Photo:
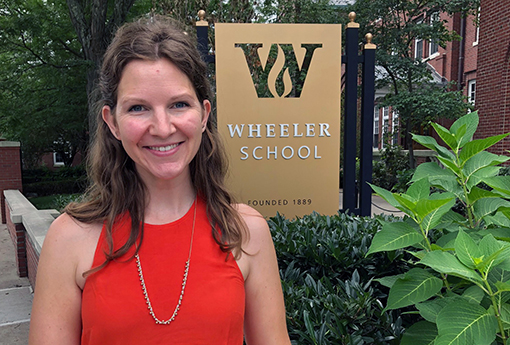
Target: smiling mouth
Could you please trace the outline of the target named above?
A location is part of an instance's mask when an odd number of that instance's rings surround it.
[[[162,152],[168,151],[180,145],[178,144],[180,143],[175,143],[177,144],[174,144],[166,146],[160,146],[156,147],[152,146],[148,146],[149,149]]]

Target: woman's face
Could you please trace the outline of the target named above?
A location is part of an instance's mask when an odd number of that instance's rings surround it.
[[[107,106],[103,107],[102,114],[103,118],[116,138],[121,141],[124,148],[127,153],[135,163],[138,171],[143,180],[148,184],[153,180],[168,180],[178,178],[189,178],[189,164],[196,154],[200,146],[202,133],[205,129],[211,107],[210,102],[206,100],[199,102],[192,84],[188,77],[171,62],[165,58],[154,61],[134,60],[128,63],[124,69],[118,87],[117,103],[114,112]]]

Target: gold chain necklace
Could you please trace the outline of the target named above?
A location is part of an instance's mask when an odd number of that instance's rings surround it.
[[[153,310],[149,297],[143,275],[140,259],[138,254],[135,255],[138,272],[142,290],[150,314],[157,324],[167,325],[174,321],[180,308],[184,294],[188,276],[189,271],[193,240],[195,227],[196,213],[196,205],[197,201],[195,200],[193,222],[189,253],[188,258],[185,265],[185,269],[182,283],[182,287],[178,302],[175,308],[172,316],[167,320],[161,320],[157,318]]]

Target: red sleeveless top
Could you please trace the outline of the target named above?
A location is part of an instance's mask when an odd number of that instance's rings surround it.
[[[245,301],[244,280],[238,265],[230,254],[226,261],[226,254],[222,252],[212,236],[204,202],[198,199],[195,230],[188,278],[181,306],[175,320],[168,325],[157,325],[148,310],[141,286],[135,260],[130,258],[134,252],[133,248],[123,257],[111,262],[105,267],[87,278],[82,294],[82,345],[147,344],[187,344],[242,345]],[[144,239],[139,254],[147,291],[156,317],[164,321],[171,317],[179,299],[185,266],[189,253],[194,211],[193,205],[184,217],[169,224],[161,225],[145,225]],[[127,215],[114,225],[113,239],[117,249],[129,235],[131,221]],[[106,245],[104,226],[94,255],[93,268],[104,262]]]

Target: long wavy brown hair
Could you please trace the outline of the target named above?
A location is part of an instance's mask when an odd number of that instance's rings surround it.
[[[102,96],[97,108],[97,131],[88,157],[88,171],[91,182],[83,201],[69,204],[65,209],[66,213],[83,223],[105,222],[108,250],[105,263],[91,271],[102,268],[110,261],[123,255],[138,242],[136,253],[142,243],[144,231],[144,213],[147,197],[147,190],[137,171],[134,163],[125,151],[120,141],[115,138],[102,118],[100,109],[104,106],[109,106],[114,114],[117,101],[117,91],[123,70],[130,61],[137,60],[153,61],[164,58],[175,64],[191,80],[200,103],[211,98],[210,85],[207,78],[207,69],[196,48],[196,43],[183,30],[178,24],[164,17],[155,16],[128,23],[119,28],[105,54],[100,75],[99,88]],[[202,135],[200,148],[190,165],[192,183],[199,197],[205,200],[213,238],[225,253],[233,253],[237,259],[242,253],[242,243],[248,234],[245,224],[233,205],[234,199],[225,186],[224,181],[227,170],[227,160],[216,129],[212,121],[208,121],[206,128]],[[112,230],[115,219],[128,211],[131,218],[131,231],[128,240],[120,246],[113,243]]]

